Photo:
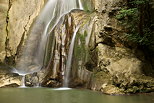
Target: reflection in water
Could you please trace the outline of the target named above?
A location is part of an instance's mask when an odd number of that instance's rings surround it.
[[[1,88],[0,91],[0,103],[152,103],[154,102],[153,95],[154,97],[154,93],[148,94],[128,96],[112,96],[101,94],[99,93],[86,90],[77,90],[73,89],[65,90],[58,90],[46,88],[23,88],[25,89],[17,88]]]

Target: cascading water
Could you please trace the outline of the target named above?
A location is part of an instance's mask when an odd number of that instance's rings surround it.
[[[25,78],[26,74],[21,73],[16,70],[18,69],[13,68],[12,72],[16,73],[20,75],[22,79],[21,80],[21,86],[18,88],[26,88],[25,82]]]
[[[48,27],[50,23],[51,20],[55,17],[55,13],[57,2],[57,0],[49,0],[39,16],[36,21],[29,35],[29,37],[26,43],[26,45],[23,52],[22,51],[22,56],[20,57],[16,67],[17,71],[21,73],[25,73],[27,74],[38,71],[39,70],[42,68],[44,55],[45,46],[47,38],[46,34],[47,34]]]
[[[22,75],[22,85],[19,87],[25,88],[26,87],[25,84],[25,75]]]
[[[80,0],[48,0],[47,4],[46,5],[36,20],[31,30],[27,41],[26,42],[26,46],[25,46],[21,55],[19,58],[19,59],[16,66],[16,70],[18,74],[28,74],[39,71],[43,66],[46,46],[48,35],[49,37],[49,32],[51,32],[58,22],[63,15],[69,12],[73,9],[82,9],[82,6]],[[69,61],[71,61],[70,59]]]
[[[64,73],[63,86],[64,87],[68,87],[69,79],[71,68],[72,59],[74,47],[75,39],[77,32],[79,28],[80,27],[77,27],[74,32],[70,46],[69,50],[68,55],[66,66],[66,69]]]

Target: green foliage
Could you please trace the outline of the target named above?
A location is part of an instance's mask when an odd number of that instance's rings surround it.
[[[145,4],[149,2],[149,0],[134,0],[130,2],[131,4],[138,5]]]
[[[137,8],[133,8],[131,9],[122,9],[120,10],[118,15],[116,15],[116,17],[118,20],[125,19],[125,18],[133,16],[133,17],[137,17],[138,11],[138,9]]]
[[[122,8],[118,13],[116,16],[116,17],[119,21],[128,31],[126,35],[126,38],[130,41],[137,43],[140,45],[151,45],[153,44],[152,37],[150,37],[154,34],[153,33],[150,27],[154,25],[152,24],[150,24],[149,20],[146,20],[146,17],[148,17],[148,11],[147,13],[146,8],[147,4],[148,6],[149,0],[130,0],[130,2],[128,2],[128,5],[130,5],[126,8]]]
[[[126,36],[128,39],[128,40],[138,43],[140,45],[150,45],[154,42],[151,40],[150,39],[150,35],[148,34],[149,35],[145,35],[142,37],[138,34],[126,34]]]

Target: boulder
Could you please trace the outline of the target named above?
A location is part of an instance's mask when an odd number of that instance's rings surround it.
[[[99,85],[96,90],[100,90],[105,93],[110,94],[120,94],[127,93],[146,92],[153,91],[154,87],[154,83],[153,80],[154,80],[153,76],[153,72],[154,72],[150,64],[151,63],[146,62],[146,61],[143,56],[145,55],[140,52],[142,51],[138,51],[138,53],[140,53],[141,58],[136,57],[136,53],[133,52],[133,50],[127,48],[115,47],[111,47],[107,45],[103,44],[98,44],[98,45],[96,48],[96,52],[98,53],[97,58],[98,56],[97,68],[94,72],[94,75],[92,83],[92,89],[96,88],[95,85]],[[152,71],[150,72],[146,72],[144,71]]]
[[[17,87],[21,85],[21,76],[17,75],[19,74],[13,73],[12,74],[13,69],[8,66],[4,64],[0,64],[0,87]]]

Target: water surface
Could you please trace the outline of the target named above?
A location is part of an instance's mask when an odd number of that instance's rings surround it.
[[[68,89],[59,89],[41,88],[0,88],[0,103],[154,103],[154,93],[148,94],[137,95],[125,96],[113,96],[105,95],[100,93],[87,90]]]

